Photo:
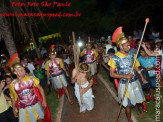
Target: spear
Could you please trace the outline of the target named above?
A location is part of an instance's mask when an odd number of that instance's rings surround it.
[[[79,72],[79,67],[78,69],[79,63],[79,59],[80,51],[80,47],[76,45],[75,38],[75,34],[76,33],[72,32],[73,42],[73,50],[74,56],[75,68],[77,71],[77,75]],[[79,84],[79,90],[80,96],[81,104],[83,104],[83,98],[81,92],[81,83],[80,79],[77,79],[77,83]]]
[[[147,25],[149,21],[149,18],[146,18],[145,22],[145,26],[143,32],[140,42],[139,46],[138,47],[138,51],[137,49],[136,55],[134,59],[133,66],[132,64],[131,75],[133,72],[134,66],[139,52],[140,48],[144,35],[146,28]],[[117,115],[116,120],[115,122],[118,122],[119,117],[122,107],[125,96],[127,91],[130,80],[131,79],[129,79],[126,85],[124,94],[123,95],[122,99],[119,110]]]

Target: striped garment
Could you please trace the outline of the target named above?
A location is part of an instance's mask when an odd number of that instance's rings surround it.
[[[89,67],[90,65],[91,70],[91,74],[94,75],[95,75],[97,71],[97,67],[96,62],[92,62],[94,63],[88,63]]]
[[[44,118],[44,114],[43,109],[40,103],[41,102],[36,103],[35,105],[29,106],[25,108],[20,108],[19,111],[19,122],[35,122],[39,119],[43,119]]]
[[[129,83],[127,91],[124,99],[123,104],[124,107],[134,105],[136,105],[136,103],[143,103],[141,102],[145,101],[144,95],[142,90],[140,82],[137,80],[136,81]],[[124,93],[126,85],[126,83],[124,84],[120,82],[118,88],[118,102],[120,103]]]
[[[67,82],[65,77],[64,74],[60,74],[60,75],[53,77],[52,78],[51,82],[52,80],[51,84],[52,82],[52,86],[54,89],[58,89],[63,88],[63,84],[66,88],[67,86]]]

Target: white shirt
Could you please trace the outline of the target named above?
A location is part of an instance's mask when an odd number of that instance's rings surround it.
[[[158,38],[160,34],[159,32],[156,33],[152,32],[152,35],[156,38]]]
[[[30,71],[30,75],[34,75],[33,70],[34,72],[35,68],[32,63],[26,63],[28,64],[23,64],[23,66],[28,68]]]
[[[106,55],[108,51],[108,50],[112,48],[116,51],[114,52],[117,52],[117,47],[116,46],[114,47],[109,44],[108,44],[104,47],[106,47]]]
[[[42,64],[41,68],[44,69],[45,69],[45,62],[46,64],[45,60]]]
[[[70,64],[70,58],[68,57],[62,61],[68,64]]]

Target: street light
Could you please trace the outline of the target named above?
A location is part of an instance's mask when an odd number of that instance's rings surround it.
[[[81,38],[80,40],[80,35],[79,38],[77,45],[80,47],[84,46],[83,45]]]
[[[83,43],[82,42],[78,42],[78,46],[81,47],[83,46]]]

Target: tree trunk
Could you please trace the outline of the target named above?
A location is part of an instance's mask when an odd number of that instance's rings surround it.
[[[15,53],[17,52],[15,44],[13,38],[11,31],[10,26],[6,18],[1,16],[0,17],[0,29],[2,36],[2,37],[4,40],[6,46],[6,50],[7,49],[10,56],[11,56]]]
[[[32,24],[31,26],[32,21],[31,23],[31,18],[29,18],[29,25],[28,26],[32,40],[32,41],[34,44],[36,53],[38,57],[42,56],[40,54],[40,52],[36,43],[36,42],[32,29]]]

